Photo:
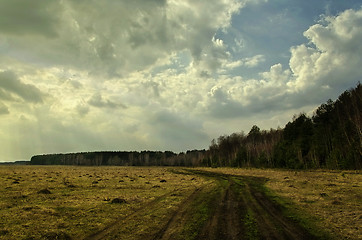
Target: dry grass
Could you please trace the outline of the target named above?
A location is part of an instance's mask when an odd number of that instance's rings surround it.
[[[170,198],[164,203],[166,208],[173,208],[189,193],[198,187],[207,183],[204,179],[194,176],[179,175],[172,173],[166,168],[106,167],[43,166],[0,166],[0,239],[50,239],[55,236],[70,237],[74,239],[80,239],[103,228],[117,219],[127,215],[161,195],[177,192],[177,196]],[[118,197],[118,203],[111,202]]]
[[[331,232],[332,235],[342,236],[348,239],[362,239],[362,184],[362,176],[361,172],[351,171],[327,171],[323,170],[309,171],[298,171],[278,170],[268,169],[264,170],[260,169],[240,169],[221,168],[217,169],[202,169],[206,170],[238,175],[264,177],[268,179],[266,186],[273,191],[273,193],[289,200],[301,210],[320,219],[320,227]]]
[[[140,218],[126,223],[124,235],[129,237],[134,236],[133,231],[136,224],[141,234],[147,234],[151,231],[157,231],[169,214],[177,209],[178,204],[196,189],[206,185],[210,186],[212,181],[193,175],[178,174],[171,172],[169,168],[107,167],[42,166],[0,166],[0,239],[47,239],[66,238],[80,239],[103,228],[116,220],[128,215],[161,196],[168,195],[150,212],[143,212]],[[201,170],[221,172],[230,174],[263,177],[268,178],[266,185],[275,194],[289,200],[300,209],[321,219],[320,227],[328,230],[334,235],[339,235],[352,239],[360,239],[361,234],[362,208],[362,176],[360,172],[344,171],[299,171],[220,168],[216,169],[205,168]]]

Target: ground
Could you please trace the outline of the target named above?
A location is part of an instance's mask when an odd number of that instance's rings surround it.
[[[0,189],[0,239],[140,239],[144,240],[163,239],[331,239],[360,239],[361,233],[358,222],[362,219],[361,202],[361,174],[357,172],[300,171],[261,170],[257,169],[161,168],[110,167],[8,166],[0,168],[0,179],[3,185]],[[313,184],[305,183],[308,178]],[[338,220],[343,215],[344,221]],[[342,190],[343,196],[339,195]]]

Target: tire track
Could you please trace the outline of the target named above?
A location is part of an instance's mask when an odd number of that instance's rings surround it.
[[[130,214],[118,219],[101,230],[84,238],[84,240],[95,240],[104,239],[105,237],[113,232],[117,231],[122,224],[129,219],[136,216],[136,215],[141,214],[148,211],[156,206],[159,202],[168,197],[173,193],[169,192],[167,193],[157,197],[153,200],[145,204]]]
[[[198,170],[186,169],[176,173],[180,174],[195,175],[215,180],[216,187],[209,187],[207,191],[206,186],[197,188],[186,196],[172,212],[167,215],[167,220],[161,222],[165,223],[158,230],[154,228],[150,234],[139,235],[138,239],[149,240],[184,239],[184,238],[202,240],[217,240],[221,239],[226,240],[247,239],[288,240],[318,239],[297,223],[283,214],[283,209],[266,195],[262,189],[266,179],[253,177],[231,175]],[[104,239],[112,235],[112,233],[122,231],[122,224],[129,220],[136,221],[163,207],[160,202],[172,196],[171,191],[155,199],[136,210],[132,213],[120,219],[109,225],[102,230],[85,238],[87,240],[93,240]],[[197,208],[202,206],[202,201],[208,201],[209,217],[198,221],[202,221],[197,226],[196,232],[186,232],[191,236],[183,236],[183,226],[199,218],[193,218],[193,214],[196,214]]]
[[[214,215],[210,218],[201,233],[198,239],[223,239],[227,240],[242,239],[290,240],[302,240],[309,239],[313,240],[318,239],[291,219],[285,216],[280,206],[275,203],[264,194],[260,188],[264,183],[265,179],[253,177],[240,176],[198,171],[194,173],[201,175],[203,174],[209,177],[213,177],[221,181],[228,181],[228,184],[225,188],[224,193],[221,198]]]
[[[225,189],[217,205],[214,215],[208,221],[202,230],[198,238],[199,239],[209,239],[213,240],[226,239],[236,240],[237,239],[243,239],[243,235],[244,229],[242,222],[240,218],[242,207],[242,202],[238,201],[237,196],[232,189],[234,183],[229,181],[228,185]]]
[[[179,231],[183,224],[181,223],[188,217],[186,216],[190,214],[189,209],[190,204],[195,200],[198,195],[203,189],[204,188],[197,188],[188,196],[186,200],[185,200],[181,203],[176,211],[174,211],[171,217],[164,227],[153,237],[153,240],[162,239],[162,240],[173,239],[174,237]]]

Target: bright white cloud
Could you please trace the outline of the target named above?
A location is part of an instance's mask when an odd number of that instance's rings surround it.
[[[360,43],[362,39],[362,10],[356,11],[352,10],[348,10],[335,17],[327,17],[323,19],[325,23],[324,25],[318,24],[311,26],[304,34],[310,41],[310,46],[303,45],[297,46],[291,49],[292,55],[290,61],[290,67],[295,77],[289,84],[290,87],[297,89],[302,89],[314,87],[318,88],[322,86],[328,86],[332,88],[343,86],[350,86],[359,81],[362,75],[361,62],[362,48]]]
[[[362,55],[360,42],[362,38],[361,11],[348,10],[335,17],[324,18],[325,25],[318,24],[311,26],[304,34],[310,42],[306,44],[299,45],[291,48],[290,69],[284,69],[281,64],[273,65],[268,72],[260,73],[261,79],[219,78],[217,85],[213,86],[209,92],[206,105],[212,116],[224,118],[245,116],[258,113],[262,114],[289,109],[298,109],[302,106],[313,107],[319,102],[325,101],[332,96],[336,97],[342,90],[354,85],[361,79],[362,71],[360,67],[362,63],[361,57]],[[264,60],[263,55],[258,55],[243,63],[253,65]]]
[[[250,67],[254,67],[261,63],[261,62],[265,61],[265,57],[262,55],[257,55],[255,56],[250,58],[246,58],[245,61],[245,66]]]

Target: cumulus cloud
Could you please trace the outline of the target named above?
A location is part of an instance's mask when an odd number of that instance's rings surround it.
[[[229,118],[244,116],[250,114],[266,114],[271,111],[284,111],[288,109],[298,109],[302,106],[315,106],[333,96],[337,97],[340,92],[356,84],[362,77],[361,63],[362,48],[360,43],[362,39],[362,10],[347,10],[335,17],[324,17],[320,23],[312,26],[304,32],[304,36],[309,40],[309,44],[302,44],[291,48],[291,55],[288,69],[279,64],[272,65],[269,71],[260,73],[261,79],[235,79],[230,78],[220,79],[218,83],[211,88],[206,101],[210,112],[214,117]],[[261,55],[257,55],[244,63],[252,66],[265,59]]]
[[[245,41],[253,41],[247,36],[229,34],[233,29],[233,17],[243,13],[243,6],[261,4],[267,1],[212,0],[208,1],[178,0],[85,1],[73,0],[52,1],[34,0],[28,12],[23,6],[27,6],[27,1],[0,1],[2,6],[0,10],[0,64],[7,67],[0,74],[0,123],[4,128],[1,138],[11,140],[0,152],[9,151],[10,144],[22,149],[29,155],[48,151],[129,150],[159,149],[181,151],[189,149],[206,147],[216,132],[220,134],[241,130],[265,118],[265,125],[276,127],[275,123],[284,122],[299,110],[310,109],[343,90],[355,84],[361,77],[361,10],[348,10],[335,17],[324,17],[320,22],[309,27],[304,34],[306,43],[291,47],[289,64],[282,64],[270,59],[270,54],[259,51],[245,52]]]
[[[0,15],[5,21],[0,21],[10,31],[22,33],[22,36],[5,35],[3,40],[8,44],[7,54],[22,62],[30,62],[48,66],[53,64],[90,71],[91,74],[100,74],[109,77],[117,77],[126,75],[136,70],[142,70],[151,66],[161,59],[167,59],[173,52],[188,49],[197,63],[204,54],[213,54],[213,36],[218,29],[227,27],[230,23],[232,14],[236,13],[242,5],[237,0],[213,1],[157,1],[97,1],[93,0],[84,2],[71,0],[57,1],[50,3],[40,0],[36,0],[31,2],[38,5],[25,8],[19,3],[5,0]],[[22,51],[22,56],[16,56],[18,51]],[[35,33],[23,36],[26,32]],[[49,35],[53,38],[42,38]],[[26,1],[20,1],[26,5]],[[16,26],[20,26],[17,31]],[[28,48],[29,44],[33,47]],[[208,11],[204,11],[207,7]]]
[[[290,67],[295,78],[290,81],[289,86],[296,89],[302,89],[314,87],[328,86],[331,88],[336,88],[340,89],[356,83],[361,78],[362,74],[361,64],[362,48],[360,43],[362,39],[362,10],[357,11],[353,10],[347,10],[335,17],[325,17],[322,24],[318,24],[311,26],[308,30],[304,32],[304,36],[308,38],[310,42],[309,46],[304,44],[292,48],[291,52]]]

